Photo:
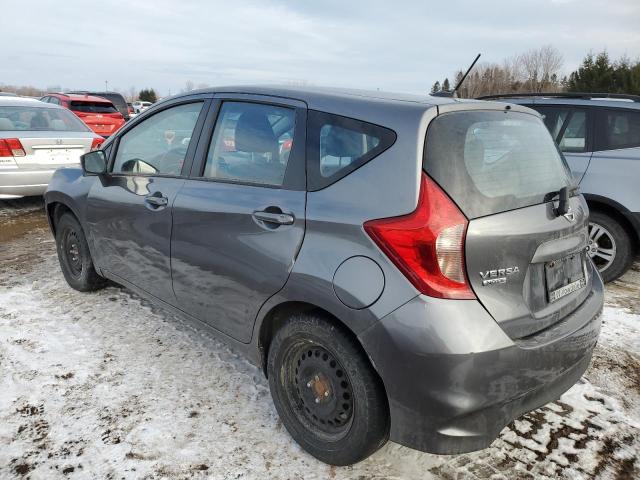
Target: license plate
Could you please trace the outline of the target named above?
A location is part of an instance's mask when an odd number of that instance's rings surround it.
[[[35,154],[37,159],[43,163],[62,164],[79,163],[79,158],[83,151],[79,149],[47,149],[43,150],[37,150]]]
[[[548,262],[545,266],[545,272],[548,296],[550,304],[586,286],[586,281],[584,269],[584,253],[580,252],[561,259]]]
[[[549,301],[554,302],[561,298],[585,287],[586,285],[586,280],[583,278],[578,279],[580,280],[575,281],[553,291],[549,292]]]

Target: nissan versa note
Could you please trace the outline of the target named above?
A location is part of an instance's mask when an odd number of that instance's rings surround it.
[[[603,284],[588,255],[588,209],[539,114],[525,107],[500,103],[313,88],[246,87],[196,91],[162,101],[124,126],[97,150],[82,156],[82,169],[59,169],[45,194],[48,217],[56,240],[61,269],[70,286],[81,291],[97,290],[109,279],[127,287],[225,338],[265,370],[277,411],[293,438],[316,458],[331,464],[347,466],[369,456],[389,440],[427,452],[450,454],[486,448],[512,419],[554,400],[577,381],[588,366],[600,330]]]

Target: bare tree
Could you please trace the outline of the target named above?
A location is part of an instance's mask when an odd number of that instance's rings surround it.
[[[525,53],[504,59],[502,63],[483,63],[477,64],[466,79],[458,93],[461,98],[474,98],[479,96],[497,94],[530,92],[537,93],[545,91],[561,91],[564,87],[560,80],[563,63],[563,57],[556,48],[549,45]],[[464,71],[460,70],[455,75],[456,85]]]
[[[190,80],[187,80],[185,83],[185,88],[184,86],[183,92],[189,92],[193,90],[194,90],[194,82]]]

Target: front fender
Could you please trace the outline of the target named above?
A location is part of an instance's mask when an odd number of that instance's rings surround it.
[[[55,206],[59,204],[63,205],[69,209],[77,218],[84,230],[90,250],[93,251],[93,240],[90,232],[86,226],[86,213],[87,197],[91,188],[95,182],[97,177],[93,176],[85,176],[81,168],[61,168],[56,170],[44,194],[45,207],[49,224],[53,234],[55,237],[54,212]]]

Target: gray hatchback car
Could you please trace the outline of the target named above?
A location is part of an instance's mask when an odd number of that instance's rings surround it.
[[[571,175],[539,115],[528,108],[500,103],[313,88],[239,87],[198,91],[161,101],[124,126],[100,150],[83,155],[83,168],[57,171],[44,197],[64,277],[72,287],[83,292],[98,289],[110,278],[219,335],[265,370],[277,411],[294,439],[314,457],[337,466],[355,463],[371,455],[389,439],[416,449],[445,455],[486,448],[512,419],[555,399],[576,382],[587,368],[599,333],[604,284],[588,255],[588,205],[572,184]]]
[[[605,282],[612,281],[620,276],[631,266],[640,246],[640,195],[637,190],[640,179],[640,96],[618,94],[558,93],[541,93],[537,94],[517,94],[483,97],[528,106],[542,114],[544,121],[563,153],[572,171],[575,183],[579,184],[590,210],[590,255]]]

